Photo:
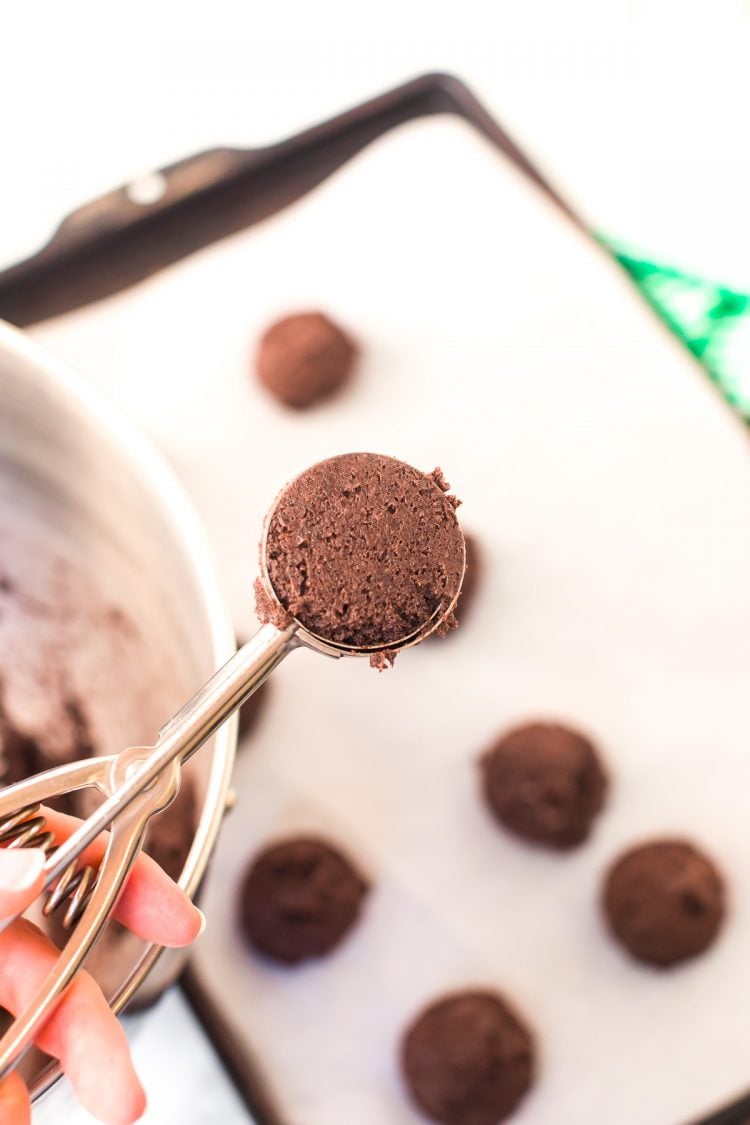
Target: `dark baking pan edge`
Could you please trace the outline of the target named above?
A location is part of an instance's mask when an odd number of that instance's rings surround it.
[[[187,1003],[198,1020],[215,1049],[218,1057],[234,1087],[252,1115],[257,1125],[286,1125],[279,1116],[257,1066],[246,1050],[241,1046],[219,1006],[201,981],[197,970],[188,964],[178,981],[178,985]]]

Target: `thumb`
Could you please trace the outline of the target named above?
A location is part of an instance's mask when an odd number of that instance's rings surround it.
[[[43,870],[46,858],[44,852],[38,848],[29,849],[19,848],[9,849],[0,847],[0,919],[8,918],[22,911],[40,892],[43,881]]]

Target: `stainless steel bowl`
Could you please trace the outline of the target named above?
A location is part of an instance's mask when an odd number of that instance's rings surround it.
[[[154,709],[163,721],[235,650],[235,638],[203,531],[183,488],[154,448],[87,382],[11,327],[0,323],[0,482],[3,486],[4,518],[23,520],[37,512],[37,522],[63,543],[78,567],[93,577],[106,567],[108,582],[116,584],[118,601],[131,612],[149,649],[170,674],[154,680]],[[236,720],[227,723],[189,764],[199,798],[200,815],[194,840],[178,882],[191,895],[197,890],[215,841],[226,804],[236,742]],[[168,953],[153,970],[161,951],[129,936],[118,948],[114,962],[101,971],[113,1010],[120,1011],[140,986],[153,996],[177,975],[185,954]],[[58,1076],[49,1072],[34,1079],[31,1092],[37,1098]],[[144,736],[134,729],[133,743]]]

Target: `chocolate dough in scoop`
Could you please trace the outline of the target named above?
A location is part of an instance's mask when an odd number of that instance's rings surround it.
[[[395,655],[386,650],[423,631],[426,636],[443,616],[435,631],[444,633],[456,625],[450,608],[460,589],[464,567],[464,539],[454,511],[460,502],[447,492],[448,486],[439,469],[427,475],[398,460],[367,452],[332,457],[305,471],[283,490],[272,512],[266,536],[266,566],[269,580],[284,610],[310,632],[331,644],[382,651],[373,653],[370,661],[380,668]],[[258,617],[280,624],[263,590],[256,587]]]

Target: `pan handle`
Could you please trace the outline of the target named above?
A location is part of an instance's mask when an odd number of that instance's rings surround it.
[[[191,156],[90,201],[64,219],[50,240],[35,254],[0,273],[0,317],[21,327],[42,321],[119,292],[213,242],[263,220],[306,194],[378,137],[409,120],[437,114],[460,115],[504,155],[582,229],[588,229],[527,156],[460,79],[440,73],[421,76],[314,126],[267,147],[251,149],[218,148]]]

